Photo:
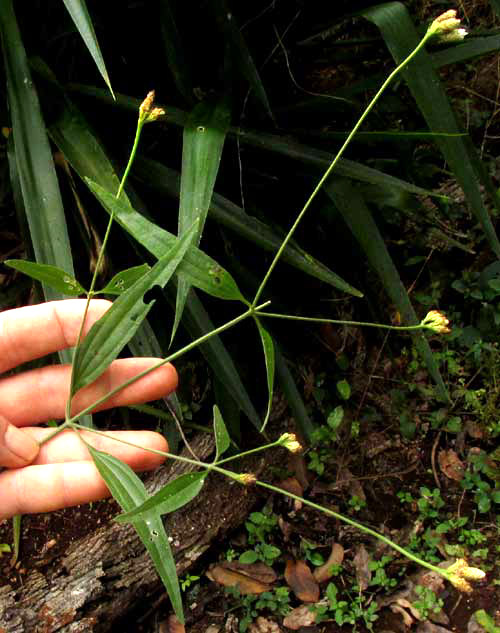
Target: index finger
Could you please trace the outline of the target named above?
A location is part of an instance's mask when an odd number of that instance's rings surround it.
[[[23,363],[75,345],[78,337],[86,303],[86,299],[68,299],[8,310],[0,313],[0,374]],[[108,301],[100,299],[94,299],[90,302],[84,330],[84,335],[90,328],[109,308],[112,304]]]

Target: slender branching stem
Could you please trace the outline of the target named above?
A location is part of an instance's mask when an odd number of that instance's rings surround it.
[[[259,300],[270,276],[303,217],[323,185],[329,177],[346,149],[381,96],[388,86],[399,73],[403,70],[425,45],[432,34],[427,33],[417,46],[389,75],[368,105],[352,129],[330,165],[318,183],[299,214],[287,235],[281,244],[266,273],[255,295],[252,305],[255,305]]]
[[[365,322],[337,320],[325,318],[307,317],[275,313],[259,312],[259,316],[264,317],[281,319],[301,321],[317,323],[331,323],[340,325],[353,326],[372,327],[382,329],[401,331],[412,331],[424,329],[430,329],[420,324],[405,326],[396,326],[384,324]]]

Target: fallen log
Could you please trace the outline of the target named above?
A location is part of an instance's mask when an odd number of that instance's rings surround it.
[[[45,567],[28,569],[21,586],[16,588],[0,578],[0,633],[104,633],[112,628],[114,622],[149,597],[157,595],[162,586],[154,567],[134,529],[128,524],[119,524],[111,520],[91,533],[75,541]],[[259,491],[252,487],[243,486],[227,478],[211,473],[200,495],[184,508],[165,517],[165,523],[174,554],[178,573],[185,573],[211,544],[242,523],[258,497]],[[148,491],[154,492],[170,480],[193,469],[190,465],[171,461],[151,474],[145,482]],[[281,450],[267,451],[257,459],[247,460],[239,464],[238,471],[251,471],[262,476],[268,466],[282,456]],[[212,435],[198,435],[191,445],[201,460],[207,460],[214,448]]]

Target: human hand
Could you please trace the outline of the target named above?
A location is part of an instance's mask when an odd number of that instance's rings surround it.
[[[53,432],[54,428],[41,428],[31,425],[63,417],[69,391],[71,366],[53,365],[5,377],[0,380],[0,466],[6,467],[0,474],[0,520],[19,514],[45,512],[100,499],[110,494],[96,469],[86,448],[74,432],[65,430],[41,447],[37,443]],[[0,314],[0,374],[28,361],[76,344],[86,300],[77,299],[51,302],[7,311]],[[153,469],[164,460],[161,456],[108,439],[117,437],[147,448],[168,451],[167,441],[160,434],[148,431],[117,431],[108,433],[106,437],[87,432],[83,433],[86,441],[98,449],[112,454],[139,471]],[[117,359],[95,382],[78,392],[73,400],[72,414],[82,410],[120,384],[156,363],[159,359],[145,358]],[[153,400],[168,394],[177,387],[177,375],[173,365],[167,364],[118,392],[96,410]],[[84,333],[106,312],[112,303],[104,300],[91,300]]]

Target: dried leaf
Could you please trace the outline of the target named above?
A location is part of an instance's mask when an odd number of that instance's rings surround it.
[[[482,439],[484,436],[484,432],[480,425],[472,420],[468,419],[465,424],[465,428],[470,437],[477,439]]]
[[[353,562],[356,572],[357,582],[360,588],[360,591],[364,591],[369,585],[371,580],[371,573],[369,566],[370,559],[366,548],[362,545],[360,545],[357,550]]]
[[[302,605],[294,609],[284,618],[283,623],[284,626],[292,630],[299,630],[300,628],[313,625],[315,622],[315,614],[308,609],[310,608],[306,605]]]
[[[449,629],[433,623],[429,621],[426,621],[419,624],[417,628],[416,633],[453,633]]]
[[[438,455],[438,460],[441,470],[445,475],[447,477],[456,481],[461,481],[464,474],[464,466],[454,450],[441,450]]]
[[[344,557],[344,548],[339,543],[333,543],[330,555],[327,561],[322,565],[314,570],[313,575],[317,582],[320,583],[330,579],[332,575],[332,567],[335,565],[341,565]]]
[[[308,566],[304,561],[300,561],[288,560],[286,565],[285,574],[285,580],[300,601],[307,602],[317,602],[319,598],[320,592],[319,586]]]
[[[165,633],[185,633],[185,626],[178,620],[177,616],[173,614],[168,617],[166,622]]]
[[[211,567],[207,574],[210,579],[222,585],[231,587],[236,586],[244,594],[257,594],[270,590],[277,577],[272,568],[260,562],[249,564],[242,563],[238,561],[226,561]]]
[[[283,480],[278,484],[278,487],[297,496],[303,497],[303,488],[296,477],[290,477]],[[302,502],[294,499],[294,510],[299,511],[302,507]]]

